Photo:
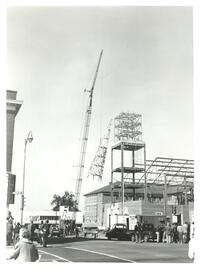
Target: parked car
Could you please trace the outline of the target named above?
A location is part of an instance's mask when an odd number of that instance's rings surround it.
[[[143,238],[144,242],[153,241],[157,239],[156,232],[156,231],[153,224],[143,224]]]
[[[89,227],[85,227],[84,226],[83,231],[84,238],[90,237],[94,237],[92,238],[96,239],[98,235],[98,227],[91,227],[87,226]]]
[[[51,237],[56,237],[54,236],[59,237],[62,235],[62,231],[59,227],[59,225],[51,225],[50,228],[50,233]]]
[[[127,226],[126,225],[121,223],[118,223],[113,225],[112,229],[108,230],[106,233],[106,238],[107,236],[108,240],[111,240],[113,238],[115,238],[119,240],[124,240],[122,239],[128,240],[132,240],[132,239],[134,235],[134,231],[132,230],[128,230]]]
[[[98,225],[99,224],[90,222],[86,222],[84,223],[83,223],[82,227],[83,231],[82,229],[82,234],[84,238],[92,238],[96,239],[98,235],[99,230],[98,229]]]

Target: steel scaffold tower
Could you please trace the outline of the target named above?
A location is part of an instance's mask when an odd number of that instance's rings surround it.
[[[121,112],[118,116],[115,117],[114,122],[114,140],[117,141],[131,140],[132,141],[141,140],[142,136],[142,114],[130,113]]]
[[[112,120],[111,119],[106,130],[104,137],[100,139],[100,143],[97,151],[92,163],[88,172],[88,176],[91,175],[94,177],[98,177],[98,180],[102,180],[102,178],[105,162],[107,151],[110,136]]]
[[[100,54],[93,82],[92,86],[90,90],[84,90],[88,92],[89,92],[89,96],[87,108],[85,114],[84,126],[83,131],[82,141],[79,159],[77,174],[75,192],[75,198],[77,202],[77,207],[79,204],[79,203],[81,188],[83,175],[85,160],[86,151],[88,139],[89,130],[91,117],[92,109],[92,105],[93,93],[96,81],[99,68],[103,52],[103,49]]]
[[[125,195],[126,177],[127,175],[131,176],[131,181],[133,192],[133,199],[135,199],[135,189],[137,188],[136,181],[136,175],[144,174],[144,186],[143,184],[144,192],[144,197],[145,203],[147,200],[147,193],[146,170],[146,149],[145,142],[142,141],[142,116],[139,114],[121,112],[114,120],[114,140],[116,143],[112,146],[111,151],[111,205],[113,202],[113,197],[115,186],[119,186],[118,182],[114,182],[114,174],[120,173],[121,177],[120,185],[121,189],[121,212],[124,218]],[[120,163],[116,168],[114,161],[114,154],[117,150],[121,154]],[[129,165],[127,165],[127,159],[124,158],[128,156],[129,158]],[[140,157],[141,162],[139,163],[137,162]]]

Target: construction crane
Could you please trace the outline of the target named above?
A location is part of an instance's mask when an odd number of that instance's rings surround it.
[[[92,111],[92,105],[93,93],[97,77],[101,60],[103,52],[103,49],[100,54],[97,66],[94,77],[92,86],[90,90],[85,90],[85,92],[89,92],[89,95],[87,107],[85,114],[84,125],[82,139],[80,154],[79,161],[77,168],[78,168],[77,173],[76,183],[75,192],[75,198],[77,203],[77,207],[79,204],[80,196],[82,181],[84,168],[86,151],[88,139],[89,130],[90,126],[91,115]]]
[[[92,178],[96,177],[101,181],[102,179],[105,162],[107,151],[110,135],[111,130],[112,118],[109,122],[109,123],[103,138],[100,139],[100,143],[97,151],[92,163],[88,172],[88,176],[91,175],[94,177]]]

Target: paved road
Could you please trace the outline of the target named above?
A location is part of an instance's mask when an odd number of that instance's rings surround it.
[[[193,261],[189,259],[187,255],[188,251],[188,245],[186,244],[181,245],[177,244],[147,243],[134,243],[130,241],[100,240],[89,240],[85,240],[69,241],[63,244],[50,244],[47,248],[39,247],[39,252],[41,256],[40,262],[107,262],[140,263],[192,263]]]

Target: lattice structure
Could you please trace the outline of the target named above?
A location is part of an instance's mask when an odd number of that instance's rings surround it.
[[[91,116],[92,112],[92,107],[93,93],[95,85],[102,56],[103,52],[103,49],[100,54],[97,66],[95,73],[93,82],[92,86],[90,90],[84,90],[88,92],[89,92],[88,103],[87,108],[85,113],[85,117],[83,129],[82,140],[80,153],[78,166],[77,169],[77,174],[75,190],[75,196],[78,206],[79,204],[79,202],[81,190],[83,175],[84,168],[85,164],[85,160],[87,145],[89,132]]]
[[[122,112],[117,116],[115,117],[114,122],[114,141],[122,141],[126,140],[137,141],[142,140],[142,115],[133,113],[126,113]]]
[[[88,176],[91,175],[94,177],[98,177],[99,181],[100,180],[102,179],[105,162],[107,151],[110,136],[112,120],[111,119],[106,130],[104,137],[100,139],[100,144],[97,151],[93,161],[90,168],[88,172]]]
[[[154,159],[156,160],[146,160],[146,164],[147,168],[146,172],[147,182],[149,184],[155,184],[159,185],[159,184],[163,185],[164,183],[164,177],[162,176],[166,175],[167,179],[167,185],[185,185],[186,181],[188,186],[193,186],[194,176],[194,160],[184,159],[166,158],[162,157],[158,157]],[[144,181],[144,176],[143,176],[138,180],[136,181],[139,183],[143,183]]]

